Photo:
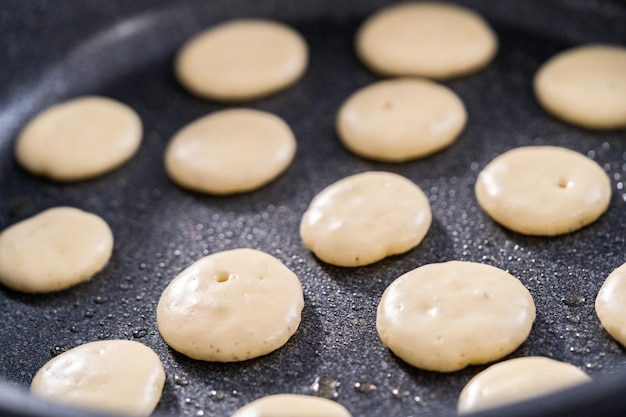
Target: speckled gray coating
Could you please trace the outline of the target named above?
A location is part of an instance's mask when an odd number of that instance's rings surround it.
[[[60,293],[28,296],[0,287],[0,311],[3,327],[0,337],[0,410],[5,416],[71,416],[86,415],[32,400],[23,393],[36,371],[55,353],[92,340],[119,338],[141,341],[156,350],[164,364],[168,379],[156,414],[174,416],[225,416],[259,396],[281,392],[308,393],[318,377],[318,392],[333,397],[357,416],[455,416],[456,397],[465,383],[484,366],[447,374],[420,371],[405,364],[386,349],[374,330],[376,306],[385,287],[400,274],[423,264],[455,259],[487,263],[507,270],[527,285],[537,304],[537,319],[528,341],[510,356],[545,355],[582,367],[600,383],[511,409],[501,416],[582,416],[587,415],[624,416],[626,401],[618,392],[626,390],[626,352],[603,331],[594,312],[595,295],[609,272],[626,261],[626,131],[596,133],[566,125],[543,112],[532,95],[531,80],[536,69],[553,53],[584,42],[626,43],[626,5],[619,1],[462,1],[486,16],[500,37],[500,50],[493,64],[479,73],[445,83],[463,99],[468,110],[468,126],[453,146],[428,158],[401,164],[383,164],[357,158],[342,148],[333,128],[336,110],[351,92],[378,79],[359,63],[353,51],[353,35],[360,22],[384,1],[168,1],[162,0],[61,2],[8,0],[0,10],[0,218],[0,229],[53,205],[73,205],[104,217],[117,237],[110,264],[91,281]],[[167,180],[162,161],[165,145],[174,132],[193,119],[229,106],[195,99],[178,86],[172,73],[172,59],[177,47],[192,34],[222,19],[243,15],[272,17],[290,24],[302,33],[310,45],[310,67],[301,81],[292,88],[249,106],[278,114],[290,124],[299,142],[294,163],[277,180],[256,192],[229,197],[209,197],[182,190]],[[269,355],[242,363],[222,364],[196,362],[169,349],[156,329],[155,308],[162,290],[178,272],[205,254],[238,247],[254,247],[276,256],[300,277],[306,296],[300,329],[284,347]],[[525,237],[508,231],[492,222],[477,204],[472,190],[478,172],[495,156],[515,146],[536,144],[561,145],[588,155],[606,169],[612,181],[613,196],[607,213],[587,228],[558,238]],[[300,218],[313,196],[325,186],[345,176],[368,170],[390,170],[412,179],[424,190],[432,205],[434,223],[421,245],[405,254],[362,268],[340,268],[322,264],[304,246],[297,235]],[[12,144],[21,126],[40,110],[61,100],[87,93],[108,95],[134,107],[143,119],[146,133],[140,152],[128,163],[104,177],[73,184],[58,184],[29,175],[12,159]]]

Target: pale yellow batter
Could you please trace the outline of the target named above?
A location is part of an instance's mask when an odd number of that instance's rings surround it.
[[[481,69],[491,62],[497,51],[498,45],[497,36],[486,21],[477,13],[462,6],[443,2],[421,2],[411,1],[388,6],[375,13],[363,23],[356,36],[356,52],[365,65],[377,73],[389,76],[420,76],[437,79],[446,79],[468,74]]]
[[[170,178],[182,187],[205,193],[224,195],[252,191],[270,182],[287,169],[294,157],[296,150],[296,140],[289,126],[279,117],[267,112],[251,109],[230,109],[216,112],[192,122],[175,134],[166,150],[165,157],[165,167]]]
[[[478,374],[466,384],[460,395],[457,408],[460,415],[544,395],[576,385],[591,381],[590,377],[578,368],[570,364],[544,357],[522,357],[501,362],[491,366]]]
[[[184,270],[164,290],[157,307],[157,324],[162,337],[174,349],[194,359],[222,362],[242,361],[267,354],[283,346],[298,328],[304,303],[302,288],[298,277],[273,256],[254,249],[235,249],[206,256]]]
[[[192,93],[205,98],[230,101],[240,101],[258,98],[277,92],[293,84],[301,78],[305,71],[308,63],[308,48],[304,39],[297,31],[286,25],[275,21],[259,19],[235,19],[214,26],[192,38],[180,49],[175,62],[175,73],[180,83]]]
[[[467,116],[463,102],[453,91],[442,85],[423,79],[407,79],[381,81],[365,87],[350,96],[343,104],[338,113],[336,124],[338,135],[344,145],[351,151],[360,156],[371,159],[390,162],[401,162],[429,155],[451,145],[462,131],[466,123]]]
[[[334,265],[352,267],[374,263],[388,256],[403,253],[417,246],[428,232],[432,218],[429,201],[417,185],[406,178],[393,173],[373,171],[352,175],[326,187],[312,200],[301,221],[300,228],[300,235],[305,245],[321,260]]]
[[[111,256],[113,248],[113,235],[107,223],[99,216],[71,207],[56,207],[44,211],[9,227],[0,234],[0,283],[17,291],[38,293],[62,290],[89,279],[106,265]]]
[[[544,146],[532,146],[513,149],[495,158],[479,173],[475,186],[476,197],[480,205],[491,218],[505,227],[514,231],[529,235],[552,236],[568,233],[579,229],[597,220],[607,210],[611,196],[611,184],[608,175],[596,162],[577,152],[562,147]]]
[[[620,45],[592,44],[568,49],[554,56],[540,67],[534,78],[534,89],[537,99],[546,111],[565,121],[585,128],[598,129],[616,129],[626,127],[626,47]]]
[[[328,399],[306,395],[288,394],[277,394],[259,398],[249,403],[237,410],[230,417],[351,417],[350,412],[344,407],[338,403]]]
[[[165,374],[160,359],[154,351],[141,343],[125,340],[108,340],[88,343],[74,348],[57,356],[44,365],[33,378],[30,391],[36,395],[54,401],[103,412],[120,413],[136,416],[149,416],[158,404],[165,381]]]
[[[471,365],[484,364],[502,358],[516,349],[527,339],[535,317],[535,306],[532,296],[520,281],[506,272],[495,267],[471,262],[451,261],[443,263],[424,265],[404,274],[391,283],[384,292],[377,309],[376,327],[382,341],[396,355],[413,366],[427,370],[443,372],[453,372]]]
[[[25,126],[18,136],[15,146],[15,155],[21,166],[32,173],[59,181],[76,181],[99,176],[116,168],[131,158],[139,149],[143,132],[141,120],[135,111],[126,105],[110,98],[94,96],[87,96],[74,99],[53,106],[40,113]]]
[[[596,298],[595,305],[596,312],[599,319],[603,326],[610,335],[621,344],[626,347],[626,263],[613,271],[607,278],[603,284]]]

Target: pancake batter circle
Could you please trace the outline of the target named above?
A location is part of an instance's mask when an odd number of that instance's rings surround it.
[[[535,317],[535,305],[530,293],[519,280],[504,271],[492,266],[469,262],[451,261],[443,263],[424,265],[406,273],[390,284],[384,292],[377,309],[376,327],[382,341],[394,354],[413,366],[430,371],[451,372],[462,369],[469,365],[484,364],[502,358],[516,349],[527,339]]]
[[[88,96],[74,99],[52,106],[40,113],[23,128],[18,137],[15,146],[15,156],[21,166],[33,174],[46,177],[58,181],[76,181],[95,177],[111,171],[130,159],[138,150],[141,143],[143,131],[141,120],[133,109],[122,103],[106,97]]]
[[[468,74],[479,70],[491,62],[497,51],[498,43],[496,35],[487,22],[477,13],[467,8],[454,4],[431,2],[404,2],[383,8],[368,18],[361,26],[356,37],[356,52],[364,64],[375,72],[388,76],[419,76],[436,79],[447,79]]]
[[[596,298],[595,305],[596,313],[602,325],[611,336],[622,345],[626,347],[626,263],[613,271],[607,278],[600,289]]]
[[[259,398],[247,404],[235,411],[230,417],[262,417],[264,416],[271,417],[351,417],[350,412],[340,404],[334,401],[324,398],[307,395],[291,394],[276,394]]]
[[[96,411],[116,413],[137,416],[149,416],[158,404],[165,381],[165,373],[160,359],[154,351],[141,343],[125,340],[103,340],[80,345],[57,356],[44,365],[37,373],[31,382],[31,392],[35,395],[74,406],[87,408]]]
[[[241,361],[265,355],[283,346],[298,328],[304,303],[302,287],[297,276],[273,256],[254,249],[235,249],[209,255],[195,262],[172,280],[162,294],[157,307],[157,325],[164,340],[175,350],[191,358],[208,361],[225,362]]]
[[[626,47],[606,44],[591,44],[568,49],[556,55],[543,64],[537,72],[534,79],[534,90],[536,98],[546,111],[564,121],[584,128],[595,129],[617,129],[626,127]]]
[[[426,156],[436,152],[452,144],[464,128],[467,120],[467,114],[463,103],[453,91],[442,85],[423,79],[396,79],[378,82],[363,88],[352,95],[342,104],[337,116],[336,126],[338,135],[345,147],[355,154],[370,159],[389,162],[401,162]]]
[[[521,357],[497,363],[479,373],[467,383],[460,394],[457,409],[460,414],[473,412],[541,396],[579,384],[592,381],[590,377],[580,369],[570,364],[545,357]]]
[[[89,279],[106,265],[112,254],[114,240],[111,230],[105,221],[98,216],[72,207],[56,207],[42,211],[36,215],[12,225],[0,233],[0,283],[17,291],[37,293],[50,292],[65,289]]]
[[[252,191],[270,182],[280,175],[292,163],[296,150],[296,140],[289,126],[279,117],[267,112],[251,109],[230,109],[216,112],[196,120],[183,128],[174,135],[165,152],[165,167],[170,178],[181,187],[204,193],[223,195]]]
[[[562,147],[546,146],[527,146],[513,149],[497,157],[485,166],[478,176],[475,186],[475,192],[478,202],[484,211],[496,222],[509,229],[527,235],[550,236],[565,234],[579,229],[597,220],[607,210],[611,196],[611,184],[608,175],[596,162],[577,152]]]
[[[305,72],[308,62],[308,47],[304,39],[297,31],[286,25],[275,21],[259,19],[235,19],[214,26],[192,38],[180,50],[175,61],[175,74],[181,84],[192,93],[204,98],[227,101],[244,101],[266,96],[284,89],[298,81]]]
[[[431,224],[432,216],[428,199],[417,185],[403,176],[387,172],[374,172],[361,173],[347,177],[328,186],[313,198],[300,223],[300,235],[303,242],[318,258],[327,263],[339,266],[353,267],[370,264],[392,255],[404,253],[418,245],[426,235]]]

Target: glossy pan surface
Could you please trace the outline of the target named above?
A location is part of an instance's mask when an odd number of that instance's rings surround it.
[[[12,416],[75,416],[87,414],[33,399],[25,392],[35,372],[55,354],[89,341],[120,338],[139,341],[156,350],[164,364],[168,379],[156,414],[174,416],[224,416],[259,396],[284,392],[320,394],[335,398],[356,416],[453,416],[461,387],[484,366],[447,374],[420,371],[395,358],[379,340],[374,325],[377,302],[386,286],[402,273],[424,264],[455,259],[487,263],[509,271],[527,285],[537,304],[537,318],[529,339],[510,356],[544,355],[583,367],[597,382],[540,400],[482,414],[486,416],[625,416],[626,353],[602,328],[594,312],[595,295],[609,272],[626,261],[626,131],[594,132],[567,125],[547,115],[537,104],[530,88],[535,71],[550,55],[582,43],[607,42],[626,45],[626,5],[619,1],[525,1],[469,0],[461,2],[484,15],[498,34],[501,47],[492,65],[475,74],[445,83],[463,99],[469,114],[467,127],[453,146],[428,158],[400,164],[384,164],[361,159],[344,150],[335,134],[334,119],[341,102],[353,91],[379,79],[360,64],[353,51],[354,33],[363,19],[383,5],[384,1],[106,1],[61,2],[12,0],[4,2],[0,18],[0,229],[55,205],[72,205],[101,215],[112,227],[116,241],[112,261],[89,282],[59,293],[44,295],[22,294],[0,287],[2,330],[0,334],[0,414]],[[244,105],[276,113],[290,124],[299,142],[295,162],[274,182],[255,192],[228,197],[213,197],[181,190],[168,180],[163,169],[163,151],[172,134],[187,123],[210,112],[232,106],[200,100],[188,94],[176,82],[171,68],[175,51],[188,37],[215,23],[245,15],[281,20],[301,32],[310,47],[310,66],[300,83],[282,93]],[[275,255],[300,277],[306,296],[301,326],[286,346],[264,357],[240,363],[227,364],[196,362],[169,349],[158,333],[154,312],[162,290],[182,269],[205,254],[238,247],[253,247]],[[507,231],[490,220],[478,205],[472,191],[477,174],[493,157],[514,147],[534,144],[559,145],[584,153],[604,167],[610,177],[613,194],[609,209],[597,222],[577,232],[555,238],[528,237]],[[313,196],[327,185],[346,176],[369,170],[388,170],[408,177],[421,187],[431,202],[434,223],[421,245],[407,253],[361,268],[338,268],[320,262],[304,247],[298,235],[299,220]],[[137,109],[146,129],[141,150],[131,161],[110,174],[80,183],[59,184],[27,174],[13,159],[13,143],[21,127],[40,110],[62,100],[88,93],[114,97]]]

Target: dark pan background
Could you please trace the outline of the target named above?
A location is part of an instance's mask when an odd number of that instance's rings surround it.
[[[602,328],[594,312],[595,295],[608,273],[626,261],[626,131],[592,132],[564,124],[541,111],[530,88],[535,71],[548,57],[571,46],[593,42],[626,43],[626,3],[621,1],[549,0],[526,1],[470,0],[461,2],[482,13],[495,28],[501,43],[495,62],[479,73],[445,83],[465,101],[469,116],[468,126],[453,146],[429,158],[401,164],[386,164],[359,159],[342,148],[334,132],[334,118],[339,105],[352,91],[380,79],[360,65],[353,51],[353,36],[359,24],[385,1],[184,1],[144,0],[38,1],[4,0],[0,9],[0,230],[53,205],[71,205],[99,214],[111,225],[117,242],[109,265],[88,282],[62,292],[45,295],[20,294],[0,286],[0,379],[0,415],[85,416],[85,412],[67,409],[30,398],[25,391],[36,371],[57,353],[87,342],[104,339],[133,339],[152,347],[161,357],[168,377],[157,413],[172,416],[225,416],[257,397],[282,392],[309,393],[316,377],[339,382],[336,399],[356,416],[455,416],[456,398],[466,382],[486,366],[476,366],[450,374],[426,372],[410,367],[392,355],[379,340],[374,325],[377,302],[386,286],[401,274],[424,264],[456,259],[486,263],[508,270],[528,287],[537,304],[537,318],[529,339],[509,357],[544,355],[571,363],[587,371],[597,382],[562,394],[488,413],[483,416],[626,416],[625,352]],[[229,197],[213,197],[185,191],[168,182],[162,163],[163,151],[171,135],[185,124],[207,113],[230,106],[196,99],[178,86],[172,72],[172,59],[177,48],[191,35],[225,18],[259,16],[285,21],[303,34],[310,47],[310,65],[304,78],[295,86],[277,95],[243,105],[276,113],[289,123],[298,139],[298,151],[293,163],[278,180],[255,192]],[[286,346],[264,357],[234,364],[205,363],[192,360],[169,349],[158,334],[154,311],[163,288],[186,266],[208,253],[240,247],[254,247],[276,256],[300,277],[306,296],[301,326]],[[507,231],[491,221],[479,208],[472,191],[477,174],[493,157],[516,146],[540,144],[565,146],[589,156],[604,167],[611,179],[613,195],[608,211],[595,223],[575,233],[555,238],[527,237]],[[321,263],[303,246],[298,235],[299,221],[312,197],[327,185],[345,176],[369,170],[386,170],[402,174],[417,183],[431,200],[434,224],[422,244],[409,252],[360,269],[338,268]],[[61,185],[33,176],[20,169],[13,157],[13,142],[21,127],[40,110],[59,101],[86,94],[101,94],[121,100],[137,110],[145,125],[144,143],[135,158],[116,171],[94,180]],[[377,387],[366,393],[354,388],[358,384]]]

